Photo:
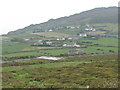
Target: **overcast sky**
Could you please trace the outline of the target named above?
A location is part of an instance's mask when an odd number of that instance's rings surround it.
[[[92,9],[98,7],[105,7],[114,6],[118,6],[118,1],[120,0],[0,0],[0,34],[4,34],[8,32],[9,31],[17,30],[18,29],[23,28],[31,24],[39,24],[39,23],[47,21],[52,18],[55,19],[60,17],[72,15],[76,13],[80,13],[80,12]]]

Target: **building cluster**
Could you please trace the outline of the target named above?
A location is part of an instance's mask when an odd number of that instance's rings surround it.
[[[57,42],[53,42],[56,40],[52,41],[46,41],[40,40],[32,44],[34,46],[55,46],[68,47],[82,47],[86,45],[82,45],[78,44],[71,42],[73,43],[67,43]]]

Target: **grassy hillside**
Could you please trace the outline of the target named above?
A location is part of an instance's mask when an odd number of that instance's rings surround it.
[[[8,33],[8,35],[22,34],[27,33],[33,32],[35,31],[44,32],[46,30],[51,29],[56,30],[56,28],[59,29],[57,28],[68,26],[77,26],[87,24],[92,24],[107,23],[117,23],[118,21],[117,17],[118,13],[118,8],[116,7],[110,7],[106,8],[96,8],[91,10],[85,11],[81,13],[75,14],[67,17],[63,17],[56,19],[51,19],[46,22],[39,24],[37,24],[33,25],[33,24],[22,29],[21,29],[14,31]]]

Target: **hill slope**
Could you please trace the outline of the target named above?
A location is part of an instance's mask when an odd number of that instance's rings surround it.
[[[15,31],[9,32],[8,35],[20,34],[25,33],[30,33],[36,31],[34,30],[43,31],[53,28],[51,29],[67,26],[75,26],[83,24],[87,24],[87,23],[91,24],[108,23],[117,23],[118,21],[118,16],[117,18],[118,12],[118,8],[116,7],[109,7],[107,8],[96,8],[91,10],[85,11],[81,13],[75,14],[67,17],[63,17],[56,19],[51,19],[46,22],[38,24],[33,25],[33,24],[22,29],[19,29]]]

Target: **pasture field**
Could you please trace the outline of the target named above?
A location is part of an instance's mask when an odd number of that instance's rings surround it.
[[[118,47],[118,39],[116,38],[100,38],[97,40],[87,40],[89,39],[83,40],[75,40],[74,42],[78,43],[82,43],[89,42],[91,46],[92,45],[97,44],[107,46],[111,46]]]
[[[113,53],[118,51],[118,48],[112,47],[103,47],[91,46],[92,47],[83,48],[84,51],[88,54],[95,53],[93,54],[97,53],[99,54],[102,53],[108,53],[113,52]]]
[[[16,53],[1,55],[4,57],[10,57],[8,58],[12,57],[16,57],[29,56],[40,56],[45,55],[45,54],[37,52],[22,52],[20,53]]]
[[[31,33],[34,35],[38,35],[48,37],[68,37],[70,35],[67,34],[54,32],[43,32],[41,33]]]
[[[2,49],[3,55],[5,53],[9,53],[18,52],[27,47],[28,48],[29,47],[30,49],[30,44],[23,43],[17,42],[2,42]]]
[[[38,51],[38,48],[36,52],[35,50],[33,51],[20,52],[16,53],[4,54],[1,56],[5,57],[9,57],[7,58],[11,57],[15,57],[30,56],[35,56],[33,57],[38,56],[55,56],[68,55],[68,51],[74,49],[82,49],[80,48],[50,48],[46,49],[42,48],[40,50],[40,47]],[[86,48],[82,48],[86,54],[95,54],[110,53],[116,53],[118,50],[118,48],[114,47],[100,47],[94,46],[90,46]]]
[[[115,38],[101,38],[97,40],[87,40],[89,39],[83,40],[74,40],[74,42],[82,44],[86,44],[87,46],[88,47],[79,48],[73,47],[75,48],[71,47],[73,48],[55,47],[51,47],[35,46],[30,46],[32,45],[28,43],[26,44],[27,43],[15,42],[7,42],[3,41],[2,46],[2,51],[3,57],[15,57],[30,56],[56,56],[65,55],[63,54],[67,55],[69,50],[74,49],[83,49],[84,51],[84,53],[88,54],[95,53],[93,54],[99,53],[97,54],[104,53],[113,53],[118,51],[118,40]],[[68,41],[63,41],[63,43],[68,43]],[[96,46],[97,45],[99,46]]]
[[[26,38],[37,37],[40,37],[38,35],[34,35],[27,33],[22,33],[24,34],[19,34],[7,36],[10,38],[8,39],[17,38],[24,38],[22,37]]]
[[[117,31],[118,29],[118,24],[116,23],[111,23],[113,24],[109,23],[102,23],[98,24],[92,24],[95,26],[107,26],[103,28],[107,30]]]
[[[50,55],[54,56],[63,54],[67,54],[69,49],[72,49],[70,48],[56,48],[52,47],[54,48],[50,47],[52,48],[48,47],[49,48],[45,47],[41,48],[43,47],[40,48],[40,46],[38,50],[36,46],[36,49],[32,51],[24,51],[26,52],[23,51],[15,53],[17,52],[14,53],[6,54],[1,55],[4,57],[14,57],[27,56],[52,56]]]
[[[88,88],[86,87],[93,88],[116,88],[118,87],[118,83],[117,78],[118,78],[118,74],[117,69],[118,71],[117,60],[117,55],[113,54],[109,55],[95,56],[88,56],[74,57],[70,57],[63,60],[58,61],[54,61],[36,60],[31,61],[25,62],[27,61],[21,62],[9,63],[3,64],[3,68],[2,72],[3,76],[3,88],[45,88]]]
[[[80,32],[80,29],[68,29],[70,30],[66,29],[62,29],[64,30],[60,30],[56,32],[63,33],[70,35],[75,35]]]

